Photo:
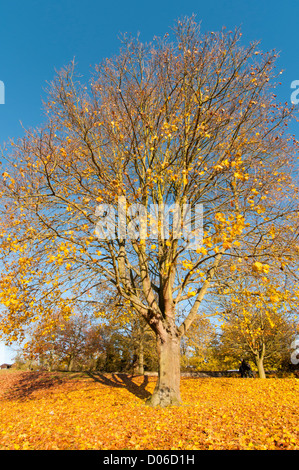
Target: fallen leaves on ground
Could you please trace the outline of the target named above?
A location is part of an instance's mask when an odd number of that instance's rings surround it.
[[[145,450],[248,449],[299,449],[298,420],[299,384],[297,378],[271,379],[209,378],[183,378],[181,382],[183,405],[179,407],[153,408],[145,405],[145,400],[154,389],[156,377],[133,377],[123,374],[101,374],[0,371],[0,449],[71,449]]]

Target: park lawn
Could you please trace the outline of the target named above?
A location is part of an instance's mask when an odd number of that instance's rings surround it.
[[[138,450],[255,449],[259,450],[282,449],[299,450],[298,410],[299,396],[299,380],[295,378],[246,379],[236,378],[182,378],[181,385],[183,406],[155,409],[145,405],[145,401],[154,388],[156,377],[133,377],[122,374],[26,372],[9,370],[0,372],[0,449],[26,449],[46,450],[50,449],[73,450],[79,449]]]

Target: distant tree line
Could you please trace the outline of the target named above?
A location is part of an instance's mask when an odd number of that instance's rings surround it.
[[[155,345],[155,337],[151,329],[141,320],[138,325],[129,323],[121,328],[113,324],[97,323],[88,316],[79,313],[69,319],[58,322],[56,318],[52,328],[43,329],[40,323],[28,341],[20,350],[14,366],[21,368],[74,371],[94,370],[108,373],[119,372],[141,375],[148,371],[158,372],[158,363]],[[186,372],[226,370],[238,369],[241,358],[245,358],[252,364],[254,369],[258,369],[250,343],[242,333],[237,317],[220,327],[212,323],[210,319],[200,316],[193,324],[181,345],[181,371]],[[267,338],[266,345],[267,353],[264,358],[264,369],[292,370],[297,368],[290,363],[290,342],[294,335],[296,328],[293,322],[284,320],[277,323],[276,327],[271,329],[269,324],[267,328]]]

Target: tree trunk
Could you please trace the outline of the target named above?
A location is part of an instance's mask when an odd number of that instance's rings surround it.
[[[51,353],[50,356],[50,357],[48,361],[47,368],[50,373],[53,369],[53,358]]]
[[[264,367],[263,360],[263,356],[257,356],[256,359],[256,365],[258,369],[259,378],[265,379],[266,377]]]
[[[133,355],[132,367],[133,371],[133,375],[137,375],[139,374],[138,363],[138,354],[136,352],[136,348]]]
[[[265,342],[263,341],[262,341],[259,348],[256,350],[255,355],[255,359],[256,365],[258,369],[259,378],[264,379],[266,378],[264,367],[264,360],[266,348],[265,346]]]
[[[141,375],[145,374],[144,373],[144,356],[143,341],[143,337],[140,342],[139,348],[138,361],[138,373]]]
[[[69,360],[67,366],[67,371],[71,372],[73,369],[73,367],[74,359],[72,355],[69,358]]]
[[[154,406],[159,406],[163,407],[171,405],[177,405],[181,404],[180,389],[180,338],[176,335],[172,335],[168,333],[163,339],[157,334],[157,345],[159,365],[158,378],[155,389],[152,396],[148,399],[147,404]]]
[[[137,335],[136,335],[134,351],[132,367],[133,367],[133,374],[136,375],[143,375],[144,373],[144,344],[143,346],[144,338],[144,330],[140,325],[137,329]]]

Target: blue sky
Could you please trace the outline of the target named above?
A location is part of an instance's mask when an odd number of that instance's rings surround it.
[[[119,53],[119,34],[127,32],[136,35],[139,31],[141,40],[149,41],[155,36],[161,36],[168,32],[175,20],[182,16],[195,14],[197,21],[201,21],[202,31],[216,31],[225,26],[229,31],[239,25],[243,34],[242,40],[245,45],[254,40],[261,40],[261,48],[264,52],[275,48],[280,54],[277,64],[278,69],[285,69],[284,73],[281,77],[282,84],[277,93],[279,100],[290,102],[291,82],[299,79],[299,48],[297,36],[299,12],[299,0],[293,0],[212,0],[153,0],[145,2],[135,0],[117,1],[86,0],[82,2],[77,0],[12,0],[0,3],[0,80],[5,84],[5,104],[0,104],[0,148],[10,138],[22,136],[24,132],[22,126],[26,128],[35,127],[42,123],[42,102],[48,82],[54,78],[56,72],[75,58],[78,70],[83,76],[83,81],[88,81],[91,69],[104,58]],[[11,358],[0,350],[0,363]],[[298,130],[294,123],[292,130],[298,136]]]
[[[142,41],[150,41],[154,35],[162,35],[168,31],[178,17],[195,13],[197,20],[201,21],[203,31],[220,29],[224,25],[229,29],[240,26],[243,33],[243,41],[246,45],[253,40],[261,40],[261,48],[266,51],[274,48],[281,53],[277,65],[285,70],[278,96],[283,101],[290,100],[290,83],[299,78],[299,52],[297,36],[299,7],[299,0],[249,0],[215,0],[211,1],[195,0],[155,0],[144,2],[135,0],[117,1],[86,0],[82,2],[77,0],[14,0],[0,3],[0,79],[5,85],[5,104],[0,106],[0,146],[11,137],[23,135],[22,123],[25,128],[38,126],[42,120],[41,101],[45,96],[46,83],[54,78],[55,70],[59,70],[75,57],[80,72],[87,81],[89,77],[90,69],[102,59],[118,52],[120,33],[127,32],[134,34],[140,32]]]

